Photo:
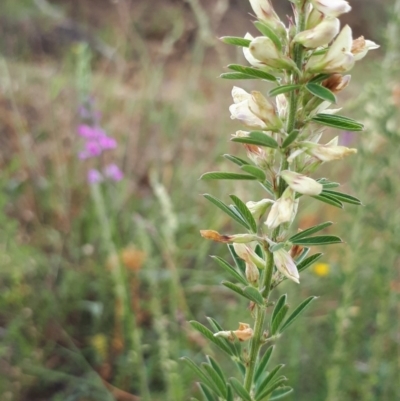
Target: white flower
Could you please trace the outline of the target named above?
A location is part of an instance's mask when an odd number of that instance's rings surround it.
[[[257,18],[264,22],[275,30],[276,30],[280,33],[285,33],[286,31],[284,25],[281,21],[279,17],[274,10],[269,0],[249,0],[252,8],[256,14]]]
[[[295,36],[293,40],[298,43],[301,43],[304,47],[309,48],[315,48],[326,45],[332,41],[336,36],[339,32],[340,26],[340,21],[336,18],[330,18],[326,18],[319,24],[313,28],[299,33]]]
[[[312,56],[306,65],[306,71],[313,73],[337,73],[349,71],[354,65],[355,59],[351,51],[353,41],[351,28],[347,25],[342,30],[328,50],[324,56]]]
[[[348,148],[344,146],[337,146],[338,140],[337,136],[325,145],[308,142],[303,142],[303,144],[306,148],[306,152],[316,158],[322,162],[327,162],[335,160],[339,160],[348,155],[357,153],[357,149],[352,148]]]
[[[323,190],[323,186],[319,183],[313,179],[301,174],[288,170],[283,170],[280,175],[284,179],[291,189],[301,194],[307,195],[311,195],[311,196],[320,194]]]
[[[279,272],[281,273],[289,279],[293,280],[294,282],[299,283],[299,279],[300,277],[295,263],[289,253],[283,249],[280,249],[273,253],[274,262]]]
[[[260,68],[265,69],[266,66],[254,57],[251,53],[249,48],[247,47],[242,47],[244,56],[249,63],[251,65],[257,68]],[[246,39],[252,40],[255,38],[249,33],[245,33],[247,34],[243,37]]]
[[[313,7],[327,16],[336,17],[351,10],[351,6],[349,5],[347,1],[341,0],[311,0]]]
[[[234,243],[233,246],[235,251],[237,255],[247,263],[252,264],[256,267],[263,269],[265,268],[265,262],[262,258],[258,256],[252,248],[243,244]]]
[[[363,36],[361,36],[353,41],[351,51],[353,55],[355,60],[358,61],[365,57],[369,50],[371,50],[379,48],[380,46],[374,42],[369,40],[365,40]]]
[[[259,220],[266,211],[273,203],[274,202],[270,199],[263,199],[263,200],[256,202],[250,201],[245,204],[253,216],[255,220]]]
[[[274,203],[268,215],[268,217],[265,223],[269,229],[273,229],[284,223],[290,222],[292,219],[296,209],[295,193],[289,186],[284,192],[281,197]]]

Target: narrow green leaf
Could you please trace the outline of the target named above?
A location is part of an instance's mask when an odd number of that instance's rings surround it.
[[[223,281],[222,284],[223,285],[228,288],[240,295],[246,298],[248,298],[247,297],[242,289],[237,285],[227,281]]]
[[[256,397],[256,401],[260,401],[270,394],[275,390],[283,385],[287,380],[287,378],[283,377],[282,378],[270,384],[260,395]]]
[[[340,185],[339,183],[333,182],[330,181],[325,178],[321,178],[316,180],[323,185],[324,189],[329,189],[339,187]]]
[[[286,386],[277,389],[273,391],[270,398],[269,397],[269,401],[273,401],[281,399],[293,392],[293,388],[289,387],[290,386]]]
[[[230,377],[230,382],[235,391],[243,400],[248,401],[252,401],[252,399],[249,393],[248,392],[239,381],[239,380],[233,377],[231,379]]]
[[[268,147],[276,149],[279,147],[278,143],[272,138],[267,134],[261,131],[251,131],[248,136],[242,137],[235,137],[231,139],[231,141],[241,143],[243,143],[255,145]]]
[[[199,383],[199,386],[201,390],[206,401],[216,401],[216,399],[214,395],[209,387],[203,383]]]
[[[328,245],[341,243],[343,242],[340,237],[329,235],[320,235],[322,236],[309,237],[305,238],[301,238],[294,240],[290,241],[294,244],[306,246]]]
[[[301,88],[301,85],[295,84],[288,84],[290,85],[285,85],[279,86],[269,91],[268,96],[273,97],[278,95],[281,94],[287,93],[298,89]]]
[[[212,342],[229,355],[232,356],[231,350],[229,349],[223,341],[217,337],[215,337],[213,333],[206,327],[200,323],[196,321],[190,321],[191,326],[196,330],[200,332],[203,336]]]
[[[237,222],[243,226],[248,229],[250,229],[249,225],[235,213],[226,205],[223,202],[209,194],[204,194],[203,196],[221,210],[223,211],[233,219]]]
[[[239,37],[225,36],[220,38],[224,43],[233,45],[238,46],[245,47],[249,47],[251,40],[246,39]]]
[[[262,182],[266,180],[266,175],[264,171],[260,168],[255,166],[249,165],[245,165],[240,168],[245,172],[248,173],[254,176],[260,181]]]
[[[288,318],[281,328],[279,333],[281,333],[294,322],[297,318],[313,300],[319,298],[315,296],[311,296],[301,303],[292,313]]]
[[[357,205],[362,205],[362,203],[359,199],[347,194],[335,191],[328,190],[324,189],[322,192],[322,194],[326,194],[335,198],[342,202]]]
[[[274,346],[270,346],[266,351],[260,360],[257,367],[255,371],[254,380],[256,382],[258,381],[261,376],[265,371],[274,349]]]
[[[240,166],[246,165],[250,164],[245,160],[240,158],[229,154],[224,154],[223,157],[232,162]]]
[[[287,136],[283,142],[281,147],[284,149],[294,142],[297,138],[300,133],[300,130],[295,129]]]
[[[216,172],[211,172],[205,173],[199,178],[202,180],[251,180],[255,180],[256,178],[255,176],[249,175],[240,174],[227,172],[223,172],[215,171]]]
[[[311,83],[319,83],[325,80],[331,76],[331,74],[318,74],[309,81]]]
[[[271,317],[270,325],[272,326],[273,322],[276,318],[277,315],[285,304],[286,304],[287,299],[287,295],[286,294],[282,294],[276,303],[273,311]]]
[[[251,286],[247,286],[249,287],[244,288],[244,294],[247,298],[261,306],[265,304],[264,299],[260,293],[257,289]]]
[[[234,401],[234,393],[232,389],[232,387],[228,382],[227,387],[227,396],[226,401]]]
[[[279,328],[283,321],[289,309],[289,306],[286,304],[282,306],[282,307],[277,314],[271,326],[271,334],[274,335],[277,333]]]
[[[255,79],[254,76],[245,74],[238,72],[226,72],[228,73],[224,73],[220,74],[220,78],[224,79],[233,80],[244,80]]]
[[[221,397],[226,398],[226,396],[227,390],[225,381],[219,376],[218,372],[215,371],[213,367],[205,363],[200,364],[202,367],[207,373],[210,379],[213,383],[218,391],[217,393],[221,396]]]
[[[231,255],[237,267],[242,274],[244,277],[245,275],[245,263],[243,259],[239,258],[235,251],[234,247],[232,244],[228,244],[228,248]]]
[[[255,22],[254,23],[255,27],[265,36],[267,37],[274,43],[278,50],[282,50],[282,44],[279,38],[271,28],[262,22],[261,21],[257,21]]]
[[[322,192],[320,195],[312,196],[312,198],[328,204],[339,208],[343,208],[343,203],[338,200],[337,199],[326,194],[322,194]]]
[[[351,131],[363,131],[364,125],[352,119],[343,116],[326,114],[321,113],[314,116],[311,120],[322,125],[328,126],[344,130]]]
[[[208,377],[192,360],[187,357],[182,357],[181,360],[185,362],[189,367],[200,379],[201,380],[210,387],[213,387],[213,384]]]
[[[252,67],[245,66],[234,64],[229,64],[228,68],[235,71],[261,79],[274,82],[277,80],[275,76],[259,69]]]
[[[309,83],[306,85],[306,89],[313,95],[323,100],[327,101],[331,103],[336,103],[337,101],[336,96],[328,89],[316,83]]]
[[[322,257],[323,255],[322,253],[319,253],[312,255],[304,260],[300,263],[297,266],[298,271],[299,273],[305,270],[306,269]]]
[[[332,225],[333,223],[329,221],[330,222],[325,222],[312,227],[302,231],[297,234],[296,234],[289,238],[289,241],[293,243],[297,240],[308,236],[313,234],[323,229]]]
[[[207,359],[210,365],[218,375],[225,386],[225,384],[226,380],[222,370],[218,363],[214,360],[211,356],[207,355]]]
[[[244,285],[248,285],[248,283],[246,279],[232,266],[226,261],[220,257],[216,256],[211,256],[222,268],[239,282]]]
[[[236,196],[234,195],[230,195],[230,197],[238,209],[241,214],[242,218],[247,222],[251,229],[252,233],[257,233],[257,224],[253,216],[248,208],[244,202]]]
[[[256,400],[259,399],[260,394],[262,394],[268,385],[269,384],[271,383],[274,378],[278,373],[285,365],[283,364],[279,364],[281,365],[278,365],[273,369],[271,371],[267,376],[262,382],[256,392]],[[265,397],[260,398],[261,399]]]

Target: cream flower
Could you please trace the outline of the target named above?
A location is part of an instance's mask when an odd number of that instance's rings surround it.
[[[340,21],[336,18],[331,18],[327,17],[319,24],[313,28],[299,33],[295,36],[293,40],[298,43],[302,44],[305,48],[315,48],[326,45],[332,41],[336,36],[339,32],[340,28]]]
[[[277,270],[289,279],[299,284],[299,279],[300,277],[295,263],[289,253],[283,249],[279,249],[273,253],[273,257]]]
[[[311,0],[313,7],[319,11],[327,16],[336,17],[351,10],[351,6],[349,5],[347,1],[341,0]]]
[[[323,186],[319,183],[313,179],[301,174],[288,170],[283,170],[280,175],[284,179],[291,189],[301,194],[308,195],[318,195],[323,191]]]

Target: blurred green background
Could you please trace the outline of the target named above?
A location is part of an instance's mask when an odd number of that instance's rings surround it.
[[[0,11],[0,400],[9,401],[185,400],[198,395],[196,379],[178,359],[186,355],[201,363],[205,352],[218,358],[230,376],[233,372],[228,360],[196,333],[187,322],[193,318],[205,323],[207,315],[215,318],[227,328],[235,328],[238,321],[249,322],[247,306],[218,285],[225,276],[208,255],[228,256],[227,249],[201,239],[198,230],[207,228],[231,233],[238,229],[200,196],[204,191],[226,200],[233,191],[246,201],[259,199],[263,195],[254,184],[206,183],[197,180],[204,171],[233,168],[220,156],[228,152],[244,157],[244,149],[228,140],[238,126],[228,118],[232,82],[217,79],[228,63],[243,62],[242,54],[216,40],[219,35],[243,35],[252,28],[249,2],[244,0],[1,0]],[[340,95],[340,106],[345,106],[344,113],[365,123],[366,131],[358,134],[340,133],[341,142],[359,148],[358,156],[324,167],[321,174],[342,184],[345,190],[363,200],[364,208],[347,206],[344,211],[315,203],[304,206],[299,218],[304,226],[332,219],[335,231],[347,244],[329,249],[321,262],[305,272],[300,286],[288,283],[278,288],[281,294],[288,291],[292,305],[310,295],[320,296],[304,318],[279,340],[275,360],[286,364],[285,373],[296,392],[286,399],[301,401],[400,400],[399,374],[400,368],[400,244],[400,190],[399,186],[400,114],[400,1],[351,1],[352,12],[341,17],[356,33],[383,45],[354,68],[351,86]],[[77,159],[83,143],[76,130],[82,122],[82,108],[89,102],[103,129],[120,144],[97,161]],[[124,180],[92,186],[86,182],[88,169],[115,162],[124,171]],[[274,1],[282,18],[290,11],[289,2]],[[244,85],[250,90],[258,83],[253,81]]]

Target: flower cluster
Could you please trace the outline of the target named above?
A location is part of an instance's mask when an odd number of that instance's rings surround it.
[[[112,150],[117,148],[117,143],[116,139],[110,136],[100,127],[98,114],[92,111],[92,102],[88,102],[87,107],[80,107],[80,114],[82,119],[86,121],[78,126],[78,136],[83,139],[83,149],[78,154],[79,159],[84,160],[93,158],[99,161],[104,152],[108,150]],[[92,184],[102,182],[104,179],[108,179],[112,181],[121,181],[123,178],[123,173],[115,163],[108,163],[101,170],[93,168],[89,169],[87,176],[88,182]]]

